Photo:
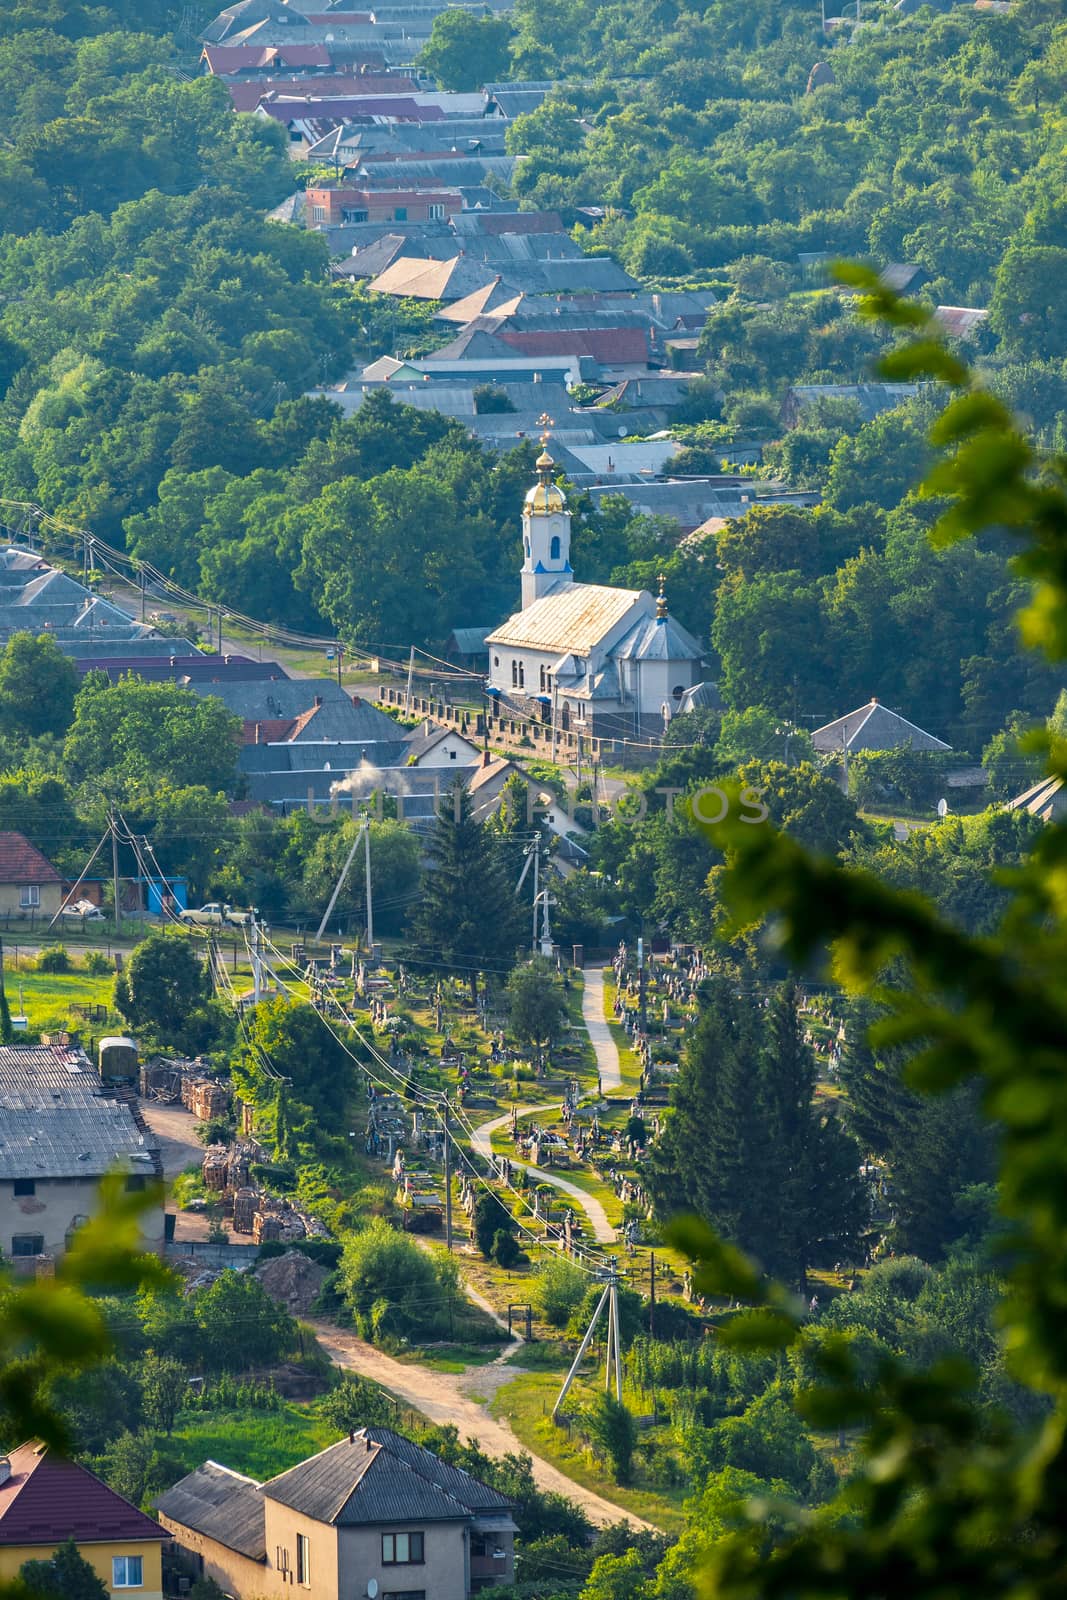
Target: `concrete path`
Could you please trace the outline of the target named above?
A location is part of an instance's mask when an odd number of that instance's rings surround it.
[[[588,1194],[577,1185],[550,1169],[544,1169],[511,1157],[512,1165],[523,1169],[539,1181],[556,1188],[573,1200],[579,1209],[583,1211],[597,1242],[606,1244],[615,1243],[616,1233],[600,1201]],[[475,1131],[472,1140],[473,1148],[487,1160],[493,1159],[491,1140],[493,1133],[510,1125],[513,1113],[509,1112],[484,1124]],[[523,1117],[539,1114],[558,1115],[558,1104],[520,1106],[516,1115]]]
[[[464,1380],[471,1383],[486,1379],[486,1369],[474,1369],[472,1376],[437,1373],[418,1365],[401,1363],[351,1333],[320,1320],[308,1319],[321,1345],[338,1367],[353,1371],[381,1385],[436,1425],[455,1424],[462,1438],[472,1440],[489,1454],[525,1453],[531,1455],[534,1478],[541,1488],[559,1493],[583,1508],[593,1522],[605,1526],[627,1519],[636,1527],[648,1528],[652,1526],[575,1482],[550,1463],[527,1450],[506,1422],[493,1417],[465,1391]]]
[[[606,1094],[622,1088],[621,1065],[618,1050],[605,1016],[604,983],[604,967],[584,967],[583,975],[582,1015],[585,1026],[593,1046],[601,1081],[602,1092]]]

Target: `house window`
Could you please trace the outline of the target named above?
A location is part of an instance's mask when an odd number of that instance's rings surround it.
[[[131,1174],[126,1177],[124,1187],[126,1192],[140,1192],[144,1190],[146,1186],[146,1177],[142,1174]]]
[[[494,667],[499,667],[500,663],[500,659],[498,655],[494,655],[493,659],[493,663]]]
[[[13,1180],[13,1192],[15,1197],[31,1197],[35,1195],[35,1180],[23,1178]]]
[[[513,687],[517,687],[519,682],[518,673],[518,662],[514,658],[511,665],[512,675],[512,681]]]
[[[518,665],[519,681],[519,687],[521,688],[525,686],[525,675],[524,664],[521,660]]]
[[[40,888],[36,885],[22,885],[20,889],[19,903],[21,909],[30,909],[40,907]]]
[[[386,1533],[382,1534],[382,1565],[405,1564],[422,1564],[424,1560],[424,1534],[420,1532]]]
[[[310,1549],[309,1540],[306,1535],[298,1533],[296,1537],[296,1566],[297,1582],[306,1587],[310,1587]]]
[[[312,205],[312,220],[316,222],[321,222],[326,220],[326,207],[319,205]]]
[[[428,206],[428,220],[444,220],[446,213],[446,209],[443,203],[430,203]]]
[[[139,1588],[143,1586],[143,1557],[138,1556],[116,1556],[112,1558],[112,1588]]]
[[[542,693],[547,692],[548,686],[548,676],[546,667],[542,664],[539,669],[540,683],[540,690]]]
[[[32,1257],[42,1255],[44,1251],[44,1241],[42,1235],[15,1235],[12,1239],[12,1257]]]
[[[404,1591],[384,1592],[380,1600],[426,1600],[425,1591],[421,1590],[419,1591]]]
[[[457,758],[457,752],[451,749],[448,753],[450,761],[455,761]]]
[[[585,703],[580,701],[577,706],[577,717],[578,721],[585,722]]]
[[[550,560],[559,560],[561,553],[561,544],[559,535],[552,536],[550,547]]]
[[[349,224],[353,224],[364,223],[368,221],[368,211],[364,208],[359,208],[355,209],[342,209],[342,221]]]
[[[394,220],[399,221],[408,221],[408,208],[399,206],[394,209]]]

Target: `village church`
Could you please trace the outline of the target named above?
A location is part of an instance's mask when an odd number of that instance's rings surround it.
[[[658,599],[646,591],[576,583],[570,561],[571,516],[563,493],[551,479],[555,463],[545,446],[537,461],[538,481],[526,494],[522,521],[524,558],[521,573],[521,609],[486,637],[489,660],[488,693],[513,704],[535,703],[539,716],[566,731],[586,732],[598,738],[658,738],[702,678],[702,652],[697,640],[670,616],[662,582]]]

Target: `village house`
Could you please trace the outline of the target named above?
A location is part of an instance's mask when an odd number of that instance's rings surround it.
[[[0,1045],[0,1249],[19,1271],[30,1274],[46,1269],[67,1250],[75,1232],[98,1208],[100,1180],[110,1172],[123,1172],[128,1190],[142,1189],[162,1175],[161,1148],[122,1089],[104,1083],[86,1054],[76,1044]],[[141,1226],[146,1249],[162,1249],[164,1226],[162,1204],[156,1202],[142,1215]]]
[[[160,1523],[174,1535],[187,1573],[211,1577],[237,1600],[269,1600],[303,1589],[321,1600],[352,1600],[373,1593],[381,1600],[465,1600],[481,1587],[512,1583],[514,1575],[512,1504],[502,1495],[413,1442],[384,1427],[367,1427],[263,1484],[209,1460],[156,1499]]]
[[[444,190],[372,189],[348,187],[318,186],[307,190],[308,217],[311,227],[350,222],[430,221],[441,220],[462,209],[462,196],[455,191]]]
[[[113,1600],[163,1600],[161,1547],[170,1540],[167,1531],[81,1465],[57,1456],[43,1444],[27,1442],[0,1459],[0,1582],[15,1580],[24,1562],[50,1560],[60,1545],[72,1539]]]
[[[5,917],[36,918],[43,917],[50,919],[58,913],[62,902],[62,880],[60,874],[35,846],[19,832],[0,831],[0,915]]]

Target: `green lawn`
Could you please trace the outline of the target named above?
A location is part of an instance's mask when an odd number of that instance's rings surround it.
[[[7,975],[6,987],[9,1005],[13,1014],[18,1014],[20,990],[30,1031],[38,1031],[47,1024],[57,1024],[68,1019],[77,1027],[84,1027],[84,1020],[71,1014],[70,1009],[75,1004],[83,1006],[102,1005],[108,1007],[111,1021],[118,1027],[121,1020],[110,1009],[115,973],[97,977],[81,971],[64,974],[21,972]]]
[[[261,1481],[286,1470],[339,1439],[338,1431],[316,1414],[315,1407],[286,1402],[279,1410],[263,1411],[241,1410],[210,1412],[186,1411],[180,1415],[172,1438],[159,1440],[160,1452],[180,1463],[183,1474],[210,1459]]]

